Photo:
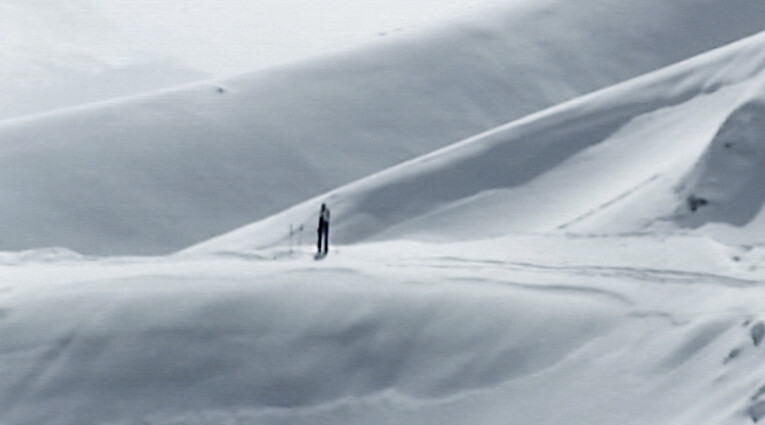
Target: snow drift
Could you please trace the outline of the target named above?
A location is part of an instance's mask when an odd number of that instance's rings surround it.
[[[0,246],[10,250],[62,245],[85,253],[167,253],[270,215],[330,189],[568,99],[713,48],[759,29],[765,6],[758,1],[730,2],[588,0],[579,2],[553,1],[532,5],[522,2],[420,32],[404,33],[385,42],[227,80],[194,85],[147,96],[7,122],[0,125],[2,207],[0,211]],[[718,24],[723,15],[730,23]]]
[[[44,252],[6,258],[0,295],[0,422],[11,425],[69,424],[73,423],[178,425],[229,424],[497,424],[641,424],[648,423],[739,424],[761,416],[762,377],[761,252],[741,253],[699,237],[632,236],[615,238],[538,235],[486,242],[435,244],[393,242],[347,248],[317,264],[302,250],[286,261],[261,261],[248,258],[229,258],[77,259],[67,252]]]
[[[178,420],[174,415],[196,412],[198,421],[209,410],[230,411],[305,408],[350,398],[364,398],[393,388],[405,398],[441,398],[482,388],[550,366],[604,330],[616,311],[609,301],[562,293],[558,295],[528,290],[515,295],[489,284],[475,287],[453,284],[423,285],[383,284],[384,276],[370,276],[358,270],[334,271],[302,270],[272,270],[253,279],[242,276],[190,279],[169,275],[96,279],[75,287],[43,284],[35,290],[22,290],[10,295],[12,306],[2,315],[2,364],[0,370],[0,420],[10,424],[110,423],[117,418],[145,419],[151,423]],[[540,329],[546,329],[545,344],[537,344]],[[485,314],[474,314],[478,304]]]

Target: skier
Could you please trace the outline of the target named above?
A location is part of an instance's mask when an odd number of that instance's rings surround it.
[[[330,214],[330,210],[325,206],[327,205],[322,203],[320,212],[318,230],[317,257],[323,257],[327,255],[328,251],[329,241],[328,243],[329,232]]]

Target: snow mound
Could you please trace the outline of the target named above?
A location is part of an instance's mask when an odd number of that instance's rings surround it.
[[[758,90],[765,66],[764,33],[657,72],[550,109],[400,165],[308,201],[275,216],[190,249],[189,252],[262,248],[280,244],[291,226],[312,228],[319,203],[328,202],[334,213],[333,240],[342,244],[371,240],[407,238],[449,241],[501,236],[513,232],[542,232],[615,233],[672,229],[677,209],[687,205],[689,197],[676,189],[694,173],[716,181],[722,172],[742,180],[741,190],[728,195],[759,205],[754,192],[762,191],[758,174],[740,173],[735,163],[706,166],[705,149],[726,143],[728,128],[742,128],[755,139],[761,125],[746,125],[760,109],[747,99]],[[749,154],[746,167],[761,172],[760,158]],[[692,185],[701,189],[710,185],[702,179]]]
[[[162,276],[143,275],[75,283],[37,286],[15,291],[11,305],[0,316],[3,361],[0,367],[0,419],[14,425],[41,424],[104,423],[121,417],[164,424],[151,417],[157,415],[222,409],[228,411],[308,408],[347,399],[360,399],[391,390],[413,400],[451,398],[549,368],[599,334],[606,332],[621,303],[566,291],[508,290],[499,285],[429,282],[436,286],[403,281],[391,284],[384,276],[370,276],[355,268],[335,269],[298,268],[259,274],[254,278],[196,278],[167,275],[167,263]]]
[[[305,251],[280,262],[225,257],[187,258],[170,257],[129,261],[113,258],[87,262],[51,262],[4,268],[0,291],[0,422],[12,425],[92,423],[108,425],[271,424],[529,424],[693,423],[702,425],[735,424],[761,415],[762,379],[761,271],[731,270],[730,250],[701,237],[659,238],[654,235],[626,237],[531,236],[456,244],[429,244],[399,241],[350,247],[316,264]],[[741,267],[753,264],[743,257]]]

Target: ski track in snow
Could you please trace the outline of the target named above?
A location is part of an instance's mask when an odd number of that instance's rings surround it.
[[[723,285],[731,287],[748,287],[762,284],[762,280],[739,278],[716,274],[677,270],[622,267],[592,266],[588,265],[570,266],[514,262],[510,261],[485,260],[450,257],[444,257],[434,260],[437,264],[430,267],[465,269],[477,269],[489,266],[502,269],[509,269],[521,271],[538,271],[543,272],[554,271],[577,275],[621,278],[649,282],[688,284],[700,284]],[[446,264],[438,262],[446,259]]]
[[[600,212],[604,211],[614,204],[624,200],[639,191],[644,187],[652,183],[662,176],[659,174],[655,174],[644,181],[620,194],[612,199],[598,206],[592,210],[572,220],[557,227],[558,230],[564,230],[571,226],[583,221],[584,221]]]

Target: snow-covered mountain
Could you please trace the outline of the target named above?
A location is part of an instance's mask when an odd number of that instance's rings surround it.
[[[765,223],[765,182],[761,170],[765,169],[765,142],[761,133],[763,86],[765,75],[765,34],[761,34],[679,64],[546,110],[390,169],[308,201],[283,213],[190,250],[235,251],[283,244],[289,227],[313,226],[319,204],[326,202],[335,208],[334,241],[344,244],[368,240],[411,238],[427,240],[454,241],[494,237],[521,232],[621,233],[702,227],[732,237],[735,243],[765,242],[761,232]]]
[[[502,8],[397,37],[340,54],[318,58],[221,81],[203,83],[121,101],[89,106],[0,124],[0,143],[6,150],[0,161],[3,208],[0,212],[0,246],[10,250],[62,245],[86,253],[160,253],[172,251],[265,217],[338,186],[521,117],[529,113],[718,46],[758,29],[765,9],[761,2],[747,1],[734,6],[718,1],[649,1],[629,3],[601,0],[510,3]],[[723,15],[726,24],[707,27],[707,23]],[[695,28],[704,25],[703,38]]]
[[[586,0],[511,3],[498,15],[479,14],[457,26],[401,36],[391,42],[230,79],[207,82],[0,124],[0,242],[16,248],[57,244],[87,252],[158,252],[241,221],[255,223],[166,257],[95,257],[60,248],[0,252],[0,425],[282,425],[286,424],[381,425],[611,425],[615,424],[744,425],[765,419],[765,317],[761,306],[765,288],[764,191],[765,32],[722,45],[762,24],[763,6],[756,2],[682,1],[615,2]],[[332,208],[332,246],[328,258],[313,260],[316,214],[322,201]],[[645,70],[682,59],[679,63],[638,77]],[[539,29],[542,22],[556,23],[559,32]]]
[[[111,23],[103,19],[101,13],[87,0],[56,1],[2,0],[0,4],[0,69],[0,120],[4,120],[152,91],[209,77],[208,73],[191,69],[179,60],[142,50],[125,40]]]

